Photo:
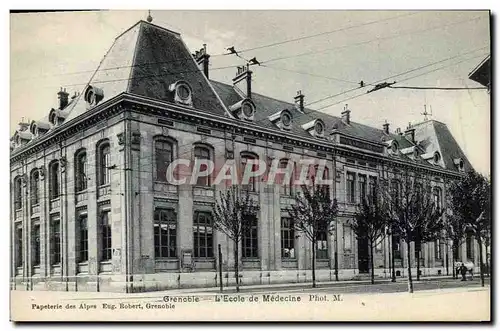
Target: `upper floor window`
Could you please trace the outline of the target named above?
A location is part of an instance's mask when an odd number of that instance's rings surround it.
[[[75,191],[78,192],[82,191],[87,189],[87,155],[85,151],[86,150],[83,150],[76,154],[75,161]]]
[[[241,156],[242,162],[242,179],[245,177],[245,172],[250,172],[254,173],[258,171],[258,157],[252,154],[244,154]],[[242,185],[241,185],[243,190],[247,190],[251,192],[257,192],[258,188],[258,178],[253,176],[249,175],[248,180],[245,184],[242,180]]]
[[[196,146],[194,150],[194,155],[195,159],[202,160],[210,160],[210,151],[208,148],[200,146]],[[205,175],[207,176],[198,176],[197,181],[196,185],[199,186],[210,186],[210,175]],[[209,168],[207,168],[207,164],[203,163],[200,166],[199,171],[205,171]]]
[[[106,185],[110,183],[111,165],[111,160],[110,147],[109,142],[104,142],[99,146],[98,151],[98,173],[99,185]]]
[[[170,142],[163,140],[156,140],[155,143],[155,150],[156,172],[156,181],[167,182],[167,170],[170,164],[173,160],[173,146]]]
[[[31,205],[35,205],[39,203],[39,185],[40,179],[38,170],[34,170],[31,174],[30,184],[31,198]]]
[[[50,175],[49,173],[50,181],[50,186],[49,190],[51,199],[55,199],[59,198],[60,192],[59,168],[59,163],[60,162],[56,161],[50,165]]]
[[[288,175],[284,173],[280,175],[281,179],[277,182],[280,186],[280,194],[285,195],[292,195],[293,173],[292,168],[293,170],[293,163],[287,159],[283,159],[279,161],[279,165],[280,171],[285,171],[289,172]]]
[[[367,187],[366,176],[364,175],[359,175],[358,179],[359,185],[359,192],[360,202],[364,202],[367,195]]]
[[[355,194],[355,177],[354,173],[348,172],[347,174],[347,178],[346,182],[347,186],[346,190],[347,192],[347,202],[351,203],[355,203],[356,199]]]
[[[400,188],[400,184],[397,180],[393,180],[391,183],[391,194],[392,198],[394,201],[393,205],[398,205],[400,198],[400,193],[401,195]]]
[[[435,187],[433,191],[433,198],[435,206],[437,209],[441,209],[442,207],[442,192],[441,188],[437,187]]]
[[[22,181],[21,177],[17,177],[14,182],[14,204],[15,209],[21,209],[22,207]]]
[[[373,202],[375,202],[377,198],[377,178],[375,177],[370,176],[369,179],[369,195],[370,195]]]

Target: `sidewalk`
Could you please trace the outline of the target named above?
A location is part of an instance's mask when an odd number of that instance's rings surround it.
[[[268,284],[246,285],[240,285],[240,291],[244,292],[246,290],[263,290],[270,289],[277,290],[285,288],[287,289],[292,288],[312,288],[312,282],[303,282],[299,283],[280,283]],[[362,284],[370,285],[372,281],[368,280],[350,280],[328,281],[316,282],[317,288],[328,287],[332,287],[348,285],[364,285]],[[209,287],[205,288],[195,288],[177,289],[161,291],[163,293],[173,294],[194,293],[205,293],[220,292],[220,287]],[[447,276],[422,276],[418,282],[414,276],[412,282],[417,283],[425,281],[440,280],[448,280],[453,279],[453,275]],[[390,278],[375,278],[375,284],[381,284],[392,283]],[[224,286],[223,290],[228,293],[235,292],[236,288],[235,286]],[[407,282],[407,277],[398,277],[395,282],[398,283]]]

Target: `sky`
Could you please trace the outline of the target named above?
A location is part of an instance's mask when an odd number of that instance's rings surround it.
[[[458,87],[476,88],[481,86],[468,78],[468,74],[489,54],[490,40],[489,13],[485,11],[283,11],[162,11],[152,10],[153,23],[181,33],[182,37],[192,52],[207,44],[211,65],[210,78],[229,83],[236,73],[236,68],[217,69],[221,67],[243,65],[246,61],[235,56],[225,56],[226,48],[232,46],[246,59],[255,57],[264,65],[252,67],[253,74],[252,91],[291,102],[299,89],[305,96],[307,106],[339,117],[346,103],[351,111],[351,120],[381,128],[385,121],[389,122],[392,131],[399,127],[404,130],[409,123],[417,123],[424,120],[423,112],[432,110],[432,118],[446,124],[476,170],[486,175],[490,175],[490,95],[484,90],[461,90],[455,91],[433,90],[385,89],[367,94],[369,88],[357,89],[359,82],[372,83],[382,81],[391,76],[400,75],[387,80],[398,82],[394,86]],[[62,86],[72,93],[81,91],[116,37],[140,19],[146,20],[148,13],[143,11],[117,11],[16,14],[10,14],[10,134],[14,133],[21,119],[40,119],[48,115],[50,109],[57,106],[57,93]],[[314,102],[332,95],[338,96],[318,102]]]

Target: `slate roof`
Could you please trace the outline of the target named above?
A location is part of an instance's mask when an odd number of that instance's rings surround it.
[[[173,94],[169,92],[169,86],[179,80],[185,80],[193,90],[193,105],[195,109],[223,117],[229,116],[228,108],[245,98],[231,85],[207,79],[196,63],[190,52],[178,33],[144,21],[140,21],[117,37],[87,84],[100,88],[104,91],[104,98],[100,102],[104,102],[122,93],[134,94],[162,101],[173,102]],[[347,123],[338,117],[306,108],[303,113],[297,109],[295,103],[283,101],[256,93],[252,93],[252,100],[257,108],[253,123],[269,129],[282,130],[269,120],[269,116],[286,109],[291,112],[293,124],[290,132],[299,136],[312,137],[301,125],[320,118],[325,124],[325,137],[334,131],[379,144],[391,140],[397,140],[400,149],[416,146],[403,135],[392,133],[386,134],[382,128],[377,128],[351,121]],[[472,167],[445,124],[435,121],[428,121],[414,125],[417,144],[422,154],[440,151],[444,168],[456,171],[455,158],[463,158],[467,170]],[[71,99],[69,105],[62,110],[68,114],[63,125],[90,109],[83,98],[83,92],[87,85],[75,99]],[[390,156],[409,161],[408,156],[401,154]],[[422,159],[415,161],[430,164]]]

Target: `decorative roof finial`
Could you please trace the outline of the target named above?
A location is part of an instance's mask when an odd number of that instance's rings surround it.
[[[153,19],[151,15],[151,10],[148,10],[148,15],[147,20],[150,24],[151,23]]]

